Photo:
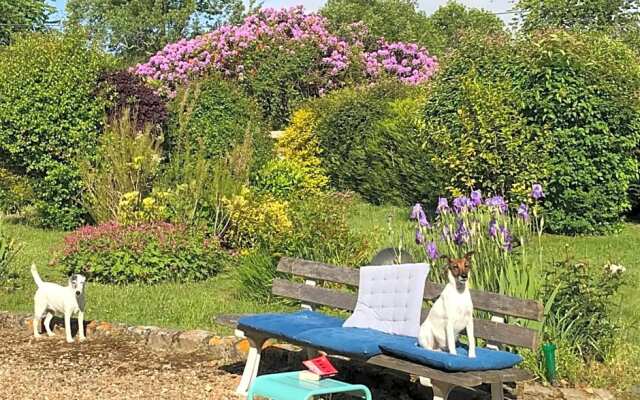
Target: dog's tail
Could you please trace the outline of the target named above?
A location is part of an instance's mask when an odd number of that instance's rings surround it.
[[[34,262],[31,266],[31,272],[34,280],[37,286],[37,287],[41,287],[43,283],[43,282],[38,273],[35,263]]]

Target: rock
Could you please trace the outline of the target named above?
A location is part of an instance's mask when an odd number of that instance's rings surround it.
[[[593,400],[595,397],[586,392],[578,389],[570,388],[561,388],[559,390],[565,400]]]
[[[522,392],[524,399],[549,400],[562,399],[561,395],[557,391],[550,387],[534,383],[534,384],[525,384]]]
[[[608,390],[604,389],[593,389],[593,392],[598,399],[601,400],[615,400],[615,396],[612,395]]]
[[[632,399],[633,398],[640,398],[640,384],[636,384],[636,385],[631,386],[628,392]]]
[[[158,329],[150,331],[147,340],[147,345],[153,349],[163,351],[170,350],[179,332],[172,331],[170,330]]]
[[[180,332],[177,337],[176,350],[183,352],[192,352],[205,347],[208,343],[212,335],[210,332],[202,330],[193,330],[189,331]]]

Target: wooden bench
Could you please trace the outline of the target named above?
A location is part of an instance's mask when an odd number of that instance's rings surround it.
[[[281,258],[276,271],[305,279],[304,283],[281,279],[275,279],[272,286],[272,294],[301,301],[303,307],[308,309],[319,305],[341,310],[353,311],[356,305],[357,295],[351,292],[330,289],[320,286],[325,282],[331,282],[357,288],[359,281],[359,269],[334,266],[310,261],[288,258]],[[522,320],[542,321],[543,307],[539,302],[490,293],[472,289],[471,294],[475,309],[483,311],[492,320],[475,318],[475,334],[477,338],[483,338],[492,346],[506,345],[537,350],[539,342],[538,332],[532,329],[506,323],[509,317]],[[490,385],[492,400],[503,400],[503,383],[524,381],[534,378],[529,372],[516,368],[499,370],[464,372],[447,372],[386,355],[378,355],[361,362],[403,372],[408,374],[430,379],[435,400],[445,400],[453,388],[457,386],[472,388],[484,384]],[[242,331],[236,330],[236,335],[248,339],[250,348],[247,361],[237,393],[245,395],[257,374],[262,346],[267,339],[274,338],[264,332],[246,330]],[[426,282],[424,297],[427,301],[437,299],[444,286],[434,283]],[[428,315],[428,308],[423,308],[422,320]],[[345,356],[326,350],[329,355]],[[305,345],[293,342],[289,339],[278,337],[294,344]],[[217,321],[226,321],[224,317]],[[226,317],[227,324],[231,321]],[[325,351],[319,348],[313,350]]]

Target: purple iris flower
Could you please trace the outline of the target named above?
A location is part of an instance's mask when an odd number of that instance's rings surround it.
[[[486,200],[484,203],[490,207],[497,209],[499,213],[505,213],[508,209],[508,208],[507,204],[502,196],[496,195]]]
[[[537,200],[545,196],[543,192],[542,186],[539,184],[533,184],[532,188],[531,195],[535,200]]]
[[[457,225],[456,231],[454,233],[454,241],[457,245],[461,245],[465,244],[468,240],[469,236],[469,233],[462,220],[458,220]]]
[[[439,255],[435,242],[431,241],[431,243],[430,241],[426,247],[426,248],[428,255],[431,260],[435,260],[437,259]]]
[[[529,221],[529,210],[528,206],[524,203],[522,203],[519,207],[517,212],[518,216],[524,220],[525,221]]]
[[[471,204],[475,207],[477,207],[482,204],[482,195],[480,190],[476,190],[472,191],[470,196],[471,198]]]
[[[449,209],[448,201],[447,198],[442,198],[441,196],[438,200],[438,204],[436,212],[439,214],[447,212]]]
[[[419,214],[418,212],[418,221],[420,226],[423,227],[430,227],[430,225],[427,219],[427,217],[423,210],[420,210]]]
[[[505,251],[511,251],[513,247],[511,234],[508,229],[504,226],[500,228],[500,232],[504,243],[503,244]]]
[[[492,219],[489,224],[489,235],[490,237],[495,239],[497,237],[498,225],[496,220],[494,219]]]
[[[424,211],[423,210],[422,207],[420,203],[416,203],[413,207],[409,218],[413,220],[418,219],[420,213]]]
[[[425,238],[420,229],[416,229],[416,233],[415,238],[416,244],[420,245],[424,243]]]
[[[454,209],[457,214],[459,214],[465,211],[469,208],[470,208],[471,202],[469,198],[465,196],[461,196],[454,199],[453,204]]]

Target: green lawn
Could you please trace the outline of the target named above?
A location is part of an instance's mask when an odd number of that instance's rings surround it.
[[[219,314],[269,311],[277,307],[245,300],[239,295],[239,286],[233,278],[233,271],[228,270],[203,283],[176,284],[116,286],[91,284],[87,287],[88,304],[87,317],[131,324],[146,324],[180,328],[198,328],[220,330],[211,320],[212,316]],[[621,303],[621,314],[628,321],[637,320],[637,311],[640,307],[640,298],[636,295],[640,277],[640,259],[638,255],[640,244],[640,224],[627,223],[620,234],[603,237],[572,237],[545,235],[543,241],[544,254],[548,261],[564,257],[568,248],[575,257],[599,265],[607,261],[624,264],[629,275],[629,283],[624,290]],[[64,282],[63,273],[48,264],[63,243],[64,232],[48,231],[13,224],[4,224],[1,228],[24,244],[18,259],[18,264],[24,277],[22,287],[14,291],[0,290],[0,310],[30,312],[35,288],[28,271],[28,266],[35,261],[44,280]],[[363,204],[355,207],[349,220],[354,229],[366,232],[373,249],[396,245],[401,236],[406,243],[413,241],[413,226],[407,219],[409,210],[395,207],[376,207]],[[389,234],[389,216],[393,233]]]
[[[232,271],[226,271],[216,277],[202,283],[116,286],[90,283],[87,287],[87,318],[132,324],[149,325],[188,329],[208,329],[222,333],[229,333],[228,329],[215,325],[212,321],[213,315],[240,313],[262,312],[280,307],[243,300],[240,296]],[[19,225],[5,224],[2,229],[21,242],[24,246],[17,260],[20,270],[20,275],[24,277],[22,287],[14,291],[0,290],[0,310],[26,312],[32,312],[32,297],[35,291],[35,286],[30,276],[29,267],[32,262],[36,263],[43,279],[65,283],[64,273],[48,265],[55,252],[60,250],[63,240],[64,232],[47,231]]]

